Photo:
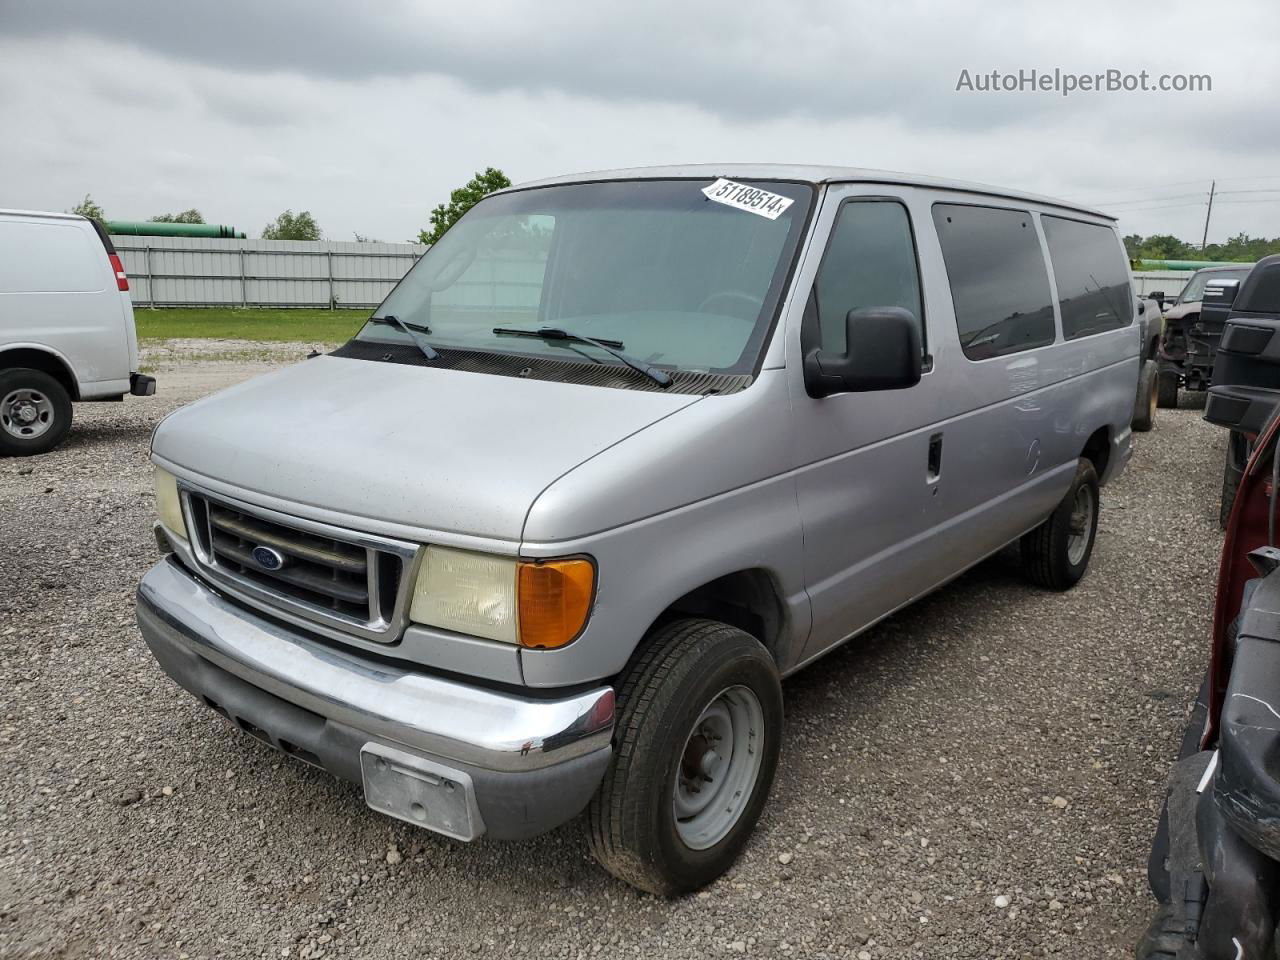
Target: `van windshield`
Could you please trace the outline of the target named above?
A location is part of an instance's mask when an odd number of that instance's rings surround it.
[[[494,328],[531,330],[550,328],[620,346],[629,357],[657,367],[731,374],[751,373],[776,311],[813,195],[812,186],[783,181],[743,181],[713,198],[703,191],[719,181],[714,177],[701,180],[616,181],[537,188],[491,196],[478,203],[435,244],[392,291],[373,317],[394,316],[436,350],[458,349],[618,364],[618,358],[581,340],[516,337],[494,333]],[[410,335],[396,323],[366,323],[356,340],[408,344]]]

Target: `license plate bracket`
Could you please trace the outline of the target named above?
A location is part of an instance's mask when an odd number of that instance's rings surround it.
[[[467,773],[384,744],[369,742],[362,747],[360,757],[364,793],[367,805],[376,811],[459,840],[473,841],[485,831],[476,801],[472,780]]]

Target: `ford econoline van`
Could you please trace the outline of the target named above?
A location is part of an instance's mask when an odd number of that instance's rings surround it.
[[[271,747],[359,784],[372,809],[460,840],[531,837],[585,813],[590,845],[605,867],[634,886],[671,896],[717,878],[746,844],[779,767],[784,678],[1016,540],[1030,578],[1050,589],[1070,589],[1089,565],[1104,485],[1127,464],[1140,343],[1127,260],[1111,218],[1072,204],[990,187],[857,169],[732,165],[643,169],[565,177],[507,189],[481,200],[415,265],[351,341],[334,352],[239,385],[171,414],[152,440],[162,559],[143,579],[137,599],[140,630],[165,671],[207,705]]]
[[[65,438],[72,423],[72,401],[119,401],[125,394],[152,395],[156,380],[139,372],[138,348],[127,276],[106,231],[99,223],[77,215],[0,209],[0,455],[22,456],[48,452]]]

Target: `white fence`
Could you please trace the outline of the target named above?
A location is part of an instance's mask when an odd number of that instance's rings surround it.
[[[427,248],[418,244],[169,238],[116,235],[111,238],[127,270],[134,306],[248,306],[370,308],[377,305]]]
[[[1167,299],[1171,299],[1177,296],[1193,275],[1194,271],[1135,271],[1133,275],[1135,286],[1135,292],[1140,296],[1144,296],[1153,291],[1162,291]]]

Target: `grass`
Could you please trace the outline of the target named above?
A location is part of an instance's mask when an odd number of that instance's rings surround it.
[[[291,342],[340,343],[350,338],[370,314],[370,310],[353,310],[242,308],[168,308],[152,309],[139,307],[134,314],[138,337],[143,340],[202,338],[206,339],[232,339],[265,342]]]

